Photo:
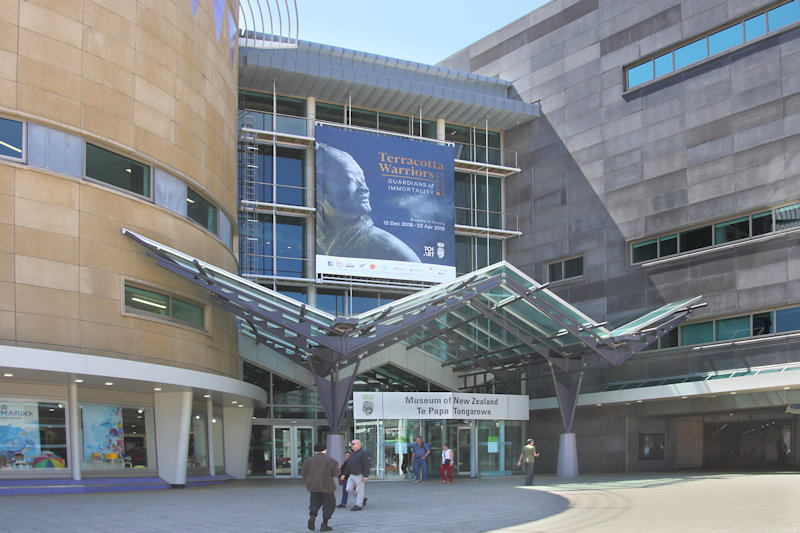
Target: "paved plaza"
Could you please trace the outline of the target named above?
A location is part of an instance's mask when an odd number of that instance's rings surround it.
[[[338,508],[330,523],[335,531],[346,532],[558,532],[704,532],[711,531],[742,532],[774,531],[800,532],[800,512],[798,508],[800,472],[709,473],[705,472],[642,474],[585,474],[574,480],[559,479],[553,475],[537,475],[534,487],[520,487],[521,477],[458,480],[450,486],[433,479],[425,483],[369,481],[367,485],[368,505],[362,513]],[[305,532],[306,528],[308,495],[301,480],[265,480],[251,479],[212,486],[168,490],[64,495],[0,496],[3,510],[0,531],[5,532],[235,532]]]

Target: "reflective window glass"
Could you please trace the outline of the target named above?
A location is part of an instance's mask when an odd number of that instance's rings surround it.
[[[171,300],[171,309],[172,317],[176,320],[200,327],[203,327],[204,323],[204,312],[203,308],[195,304],[173,297]]]
[[[708,36],[708,50],[709,56],[728,49],[743,43],[743,24],[740,23]]]
[[[720,244],[737,240],[749,237],[749,217],[742,217],[736,219],[715,224],[715,243]]]
[[[277,248],[276,272],[278,276],[291,277],[302,277],[304,273],[304,265],[305,219],[299,218],[278,216],[276,230]]]
[[[168,316],[169,312],[169,300],[168,296],[151,291],[125,285],[125,305],[127,309],[142,311],[155,314],[162,316]]]
[[[655,72],[655,76],[660,76],[666,74],[670,72],[674,69],[673,64],[673,56],[672,51],[668,53],[658,57],[653,60]]]
[[[295,300],[302,303],[307,303],[307,296],[305,288],[299,287],[278,286],[277,290],[279,293]]]
[[[641,433],[637,436],[639,441],[638,448],[638,460],[663,460],[665,457],[665,433],[651,433],[649,434]]]
[[[70,134],[35,124],[28,124],[27,135],[28,139],[27,154],[28,163],[35,166],[78,177],[83,176],[83,142],[81,138]],[[0,144],[0,151],[2,151],[2,144]]]
[[[768,211],[760,213],[752,215],[752,235],[755,236],[765,234],[770,232],[773,230],[772,223],[772,211]]]
[[[660,256],[663,257],[675,254],[678,252],[678,238],[677,234],[673,234],[659,238],[659,248]]]
[[[714,342],[714,325],[712,321],[686,325],[680,327],[680,345],[685,346],[689,345]]]
[[[280,115],[284,115],[296,117],[305,117],[305,100],[301,99],[282,96],[277,96],[276,100],[277,108],[277,113]]]
[[[344,123],[344,106],[340,105],[317,102],[316,107],[316,119],[324,121],[340,123]]]
[[[652,60],[628,69],[627,74],[627,87],[631,88],[651,80],[653,79],[654,73]]]
[[[744,22],[745,34],[745,40],[750,40],[761,36],[766,33],[766,14],[763,13],[755,17],[749,19]]]
[[[473,270],[472,261],[472,256],[471,241],[470,237],[461,235],[455,235],[456,257],[456,267],[458,275],[465,274]]]
[[[501,179],[496,177],[475,176],[475,214],[474,225],[481,227],[489,227],[502,229],[501,196]],[[488,202],[487,199],[487,185],[488,187]]]
[[[270,113],[272,112],[272,95],[267,93],[260,93],[248,91],[240,91],[238,97],[238,109],[243,110],[248,109]]]
[[[794,308],[781,309],[776,312],[776,325],[775,332],[782,332],[800,330],[800,307],[792,307]]]
[[[789,229],[800,226],[800,203],[788,206],[782,207],[775,210],[775,230],[777,231]]]
[[[455,174],[455,197],[454,201],[455,205],[456,224],[467,225],[474,225],[473,219],[472,204],[471,179],[469,174],[457,172]]]
[[[774,324],[772,312],[753,313],[752,324],[752,336],[771,334],[774,331],[773,326]]]
[[[675,64],[675,68],[678,69],[707,57],[706,39],[704,38],[688,44],[675,50],[674,52]]]
[[[2,118],[0,116],[0,156],[18,159],[22,159],[23,155],[23,123],[18,121]]]
[[[350,314],[359,314],[375,308],[379,306],[378,294],[362,293],[353,293],[351,300],[351,305]]]
[[[410,134],[409,121],[409,117],[384,113],[379,113],[379,123],[378,128],[381,130],[404,134]]]
[[[712,238],[711,225],[679,233],[680,234],[680,251],[683,252],[710,246],[712,243]]]
[[[317,296],[316,307],[330,314],[337,316],[342,316],[346,314],[345,305],[346,299],[344,290],[321,289],[317,291]]]
[[[751,329],[750,318],[749,314],[744,316],[718,320],[716,322],[716,340],[719,341],[747,337],[751,336]]]
[[[86,176],[111,185],[146,197],[150,197],[150,167],[136,161],[97,146],[86,143]]]
[[[419,117],[412,117],[411,121],[412,135],[428,138],[435,139],[437,138],[437,126],[435,121],[423,119],[420,121]]]
[[[187,195],[186,199],[187,205],[187,217],[193,220],[212,232],[216,234],[218,229],[217,208],[212,204],[189,187],[187,187]]]
[[[632,244],[632,259],[633,263],[636,263],[648,260],[655,259],[658,253],[656,238],[650,240]]]
[[[289,380],[283,378],[278,375],[273,373],[272,375],[273,401],[275,405],[308,405],[313,406],[315,398],[315,391]]]
[[[783,5],[767,11],[768,31],[773,31],[777,29],[800,20],[800,0],[793,0]]]
[[[563,279],[562,266],[561,261],[556,263],[552,263],[548,265],[548,281],[558,281]]]
[[[379,125],[377,120],[378,116],[376,111],[364,110],[365,109],[351,108],[351,125],[374,129]]]
[[[564,279],[578,277],[583,275],[583,257],[578,257],[570,259],[564,261]]]

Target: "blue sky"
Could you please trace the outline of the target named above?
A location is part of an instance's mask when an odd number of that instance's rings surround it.
[[[399,0],[297,0],[299,24],[299,39],[364,51],[391,57],[433,64],[449,56],[494,31],[516,20],[544,4],[548,0]]]

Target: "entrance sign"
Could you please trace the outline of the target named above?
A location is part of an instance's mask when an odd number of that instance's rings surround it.
[[[529,399],[527,395],[479,394],[440,392],[353,392],[353,405],[354,419],[469,419],[492,420],[529,420]]]
[[[318,274],[324,274],[400,280],[424,281],[440,283],[456,278],[454,222],[454,153],[452,145],[318,124],[316,130],[316,181],[317,191],[316,270]]]

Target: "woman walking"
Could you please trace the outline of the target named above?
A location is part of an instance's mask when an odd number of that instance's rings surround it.
[[[452,474],[453,468],[453,452],[449,448],[448,444],[444,442],[442,453],[440,473],[442,478],[442,483],[452,483],[453,478]]]

